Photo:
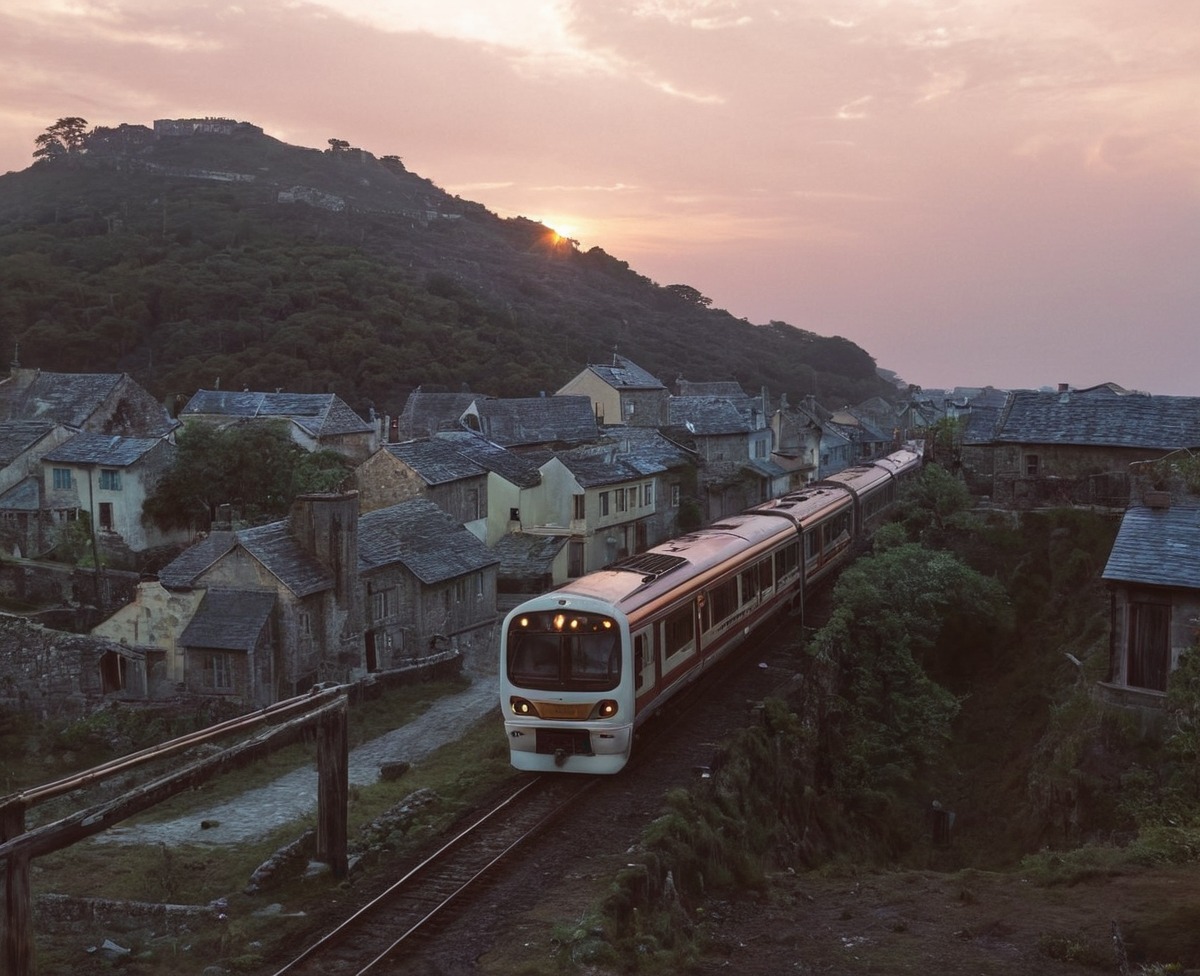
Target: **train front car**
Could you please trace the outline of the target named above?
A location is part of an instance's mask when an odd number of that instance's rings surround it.
[[[500,689],[512,765],[520,770],[592,773],[616,773],[626,764],[632,743],[635,707],[627,618],[606,601],[561,590],[528,601],[508,614],[503,626]]]

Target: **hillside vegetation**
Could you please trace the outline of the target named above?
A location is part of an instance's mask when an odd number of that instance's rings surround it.
[[[452,196],[407,170],[397,157],[293,147],[254,131],[156,139],[139,126],[134,138],[94,138],[84,151],[56,155],[0,178],[0,347],[14,351],[22,365],[57,371],[125,371],[162,398],[185,398],[199,388],[335,392],[360,411],[398,412],[412,387],[470,389],[505,397],[553,391],[588,363],[605,362],[616,349],[665,381],[736,379],[749,391],[816,396],[834,407],[890,391],[868,353],[844,338],[825,337],[779,322],[756,326],[711,306],[698,287],[656,284],[599,248],[585,250],[524,218],[501,219],[481,205]]]

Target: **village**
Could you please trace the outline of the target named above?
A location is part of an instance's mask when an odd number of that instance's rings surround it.
[[[1200,447],[1200,399],[1150,395],[1107,384],[1087,389],[908,391],[896,405],[879,398],[839,410],[743,390],[736,382],[664,382],[616,353],[609,363],[589,365],[553,394],[506,400],[472,392],[411,392],[400,416],[362,418],[334,394],[200,390],[173,415],[126,374],[51,374],[17,366],[0,385],[0,541],[0,594],[12,605],[37,606],[0,622],[0,705],[39,715],[80,713],[101,703],[215,698],[234,711],[261,708],[327,682],[349,684],[449,660],[492,653],[500,614],[521,600],[752,505],[881,456],[898,444],[918,440],[961,475],[980,505],[1013,510],[1076,504],[1124,515],[1104,579],[1114,596],[1110,667],[1101,691],[1114,702],[1153,707],[1163,697],[1169,672],[1195,635],[1200,599],[1200,530],[1186,468],[1172,463]],[[173,458],[175,433],[189,425],[238,425],[282,421],[297,445],[339,452],[353,468],[339,492],[298,497],[283,521],[245,527],[236,520],[165,533],[142,516],[142,505]],[[84,517],[93,528],[91,566],[47,562],[64,527]]]

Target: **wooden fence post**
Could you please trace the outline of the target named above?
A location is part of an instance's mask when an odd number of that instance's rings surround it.
[[[5,895],[6,917],[4,945],[4,972],[13,976],[28,976],[32,973],[34,941],[30,900],[30,859],[28,854],[10,854],[5,860]],[[0,814],[0,842],[10,840],[24,833],[24,812],[22,807],[14,805]]]
[[[317,859],[330,865],[335,878],[344,878],[348,871],[347,844],[348,814],[348,714],[345,699],[342,707],[325,713],[318,719],[317,730],[318,799]]]

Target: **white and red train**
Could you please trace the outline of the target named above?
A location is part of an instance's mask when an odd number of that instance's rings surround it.
[[[865,463],[574,580],[553,591],[525,602],[506,615],[501,636],[500,693],[512,764],[522,770],[612,774],[627,764],[637,728],[683,687],[730,652],[780,609],[802,610],[806,593],[851,558],[854,542],[869,534],[896,500],[898,483],[919,470],[923,456],[918,449],[904,448],[874,462]]]

